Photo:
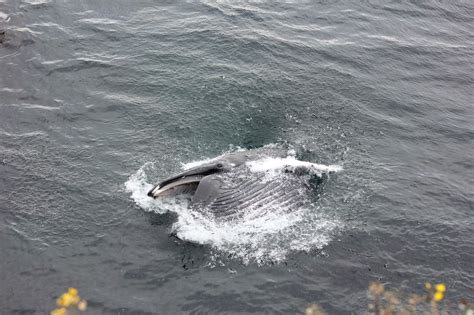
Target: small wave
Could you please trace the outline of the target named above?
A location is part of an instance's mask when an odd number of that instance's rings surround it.
[[[44,5],[48,4],[52,2],[52,0],[23,0],[22,2],[29,5],[36,6]]]
[[[0,12],[0,20],[5,20],[5,22],[8,18],[9,16],[10,15],[1,11]]]
[[[79,22],[91,24],[102,25],[111,25],[120,24],[121,22],[121,21],[113,19],[103,18],[84,18],[77,21]]]
[[[319,206],[311,202],[306,202],[303,206],[295,208],[281,207],[270,207],[248,208],[237,217],[227,220],[218,219],[210,213],[190,210],[188,198],[153,199],[147,196],[147,192],[154,186],[148,182],[147,173],[153,173],[153,163],[148,162],[129,178],[125,185],[127,191],[131,193],[131,197],[138,206],[146,211],[150,211],[161,214],[170,211],[177,214],[177,220],[171,227],[173,233],[183,240],[210,246],[211,250],[211,266],[217,262],[221,263],[229,257],[237,259],[245,264],[252,263],[262,264],[284,261],[290,252],[303,251],[307,252],[316,249],[321,249],[330,242],[336,231],[343,226],[342,222],[333,215],[329,215]],[[316,174],[340,171],[342,167],[335,165],[323,165],[297,160],[293,152],[289,151],[287,158],[279,158],[263,157],[246,165],[250,172],[264,173],[264,177],[271,179],[277,176],[291,176],[286,171],[302,167],[307,168]],[[218,159],[219,157],[183,164],[182,168],[186,169]]]

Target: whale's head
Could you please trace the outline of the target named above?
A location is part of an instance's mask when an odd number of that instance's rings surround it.
[[[241,164],[233,163],[225,159],[221,159],[216,161],[211,162],[188,169],[162,181],[148,192],[148,196],[155,198],[164,196],[180,194],[181,193],[189,193],[195,191],[202,179],[208,176],[231,171],[231,170]]]
[[[206,190],[209,185],[200,185],[201,181],[203,183],[220,174],[235,171],[240,167],[253,160],[257,160],[266,156],[286,156],[287,151],[281,150],[277,148],[266,148],[264,147],[259,149],[243,151],[238,151],[222,155],[207,162],[186,170],[162,181],[148,192],[148,196],[155,198],[166,196],[171,196],[185,193],[192,194],[197,190],[198,186],[201,187],[201,192]]]

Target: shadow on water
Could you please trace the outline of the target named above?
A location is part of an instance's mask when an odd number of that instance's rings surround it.
[[[176,220],[178,216],[177,214],[170,211],[160,214],[153,212],[145,212],[145,216],[147,217],[148,221],[151,225],[158,225],[171,226]]]

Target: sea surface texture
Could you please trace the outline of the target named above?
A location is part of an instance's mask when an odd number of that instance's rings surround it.
[[[387,287],[422,293],[424,281],[447,283],[447,299],[456,304],[461,297],[474,298],[474,1],[166,1],[0,0],[0,314],[45,314],[54,309],[57,296],[72,286],[89,302],[89,314],[302,314],[309,303],[319,303],[328,314],[360,314],[366,310],[368,282],[380,279]],[[146,196],[147,190],[165,177],[225,153],[271,145],[288,149],[288,157],[278,160],[265,159],[248,167],[266,180],[289,174],[281,170],[295,163],[333,169],[331,173],[315,179],[313,199],[293,211],[247,211],[231,222],[200,216],[190,210],[184,198],[165,203]]]

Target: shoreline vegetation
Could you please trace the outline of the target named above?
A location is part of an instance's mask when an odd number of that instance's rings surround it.
[[[424,285],[424,294],[405,294],[398,290],[387,290],[383,283],[377,281],[370,283],[367,291],[368,299],[367,309],[364,314],[367,315],[410,315],[423,314],[440,315],[453,314],[474,315],[474,305],[465,299],[461,299],[458,303],[453,303],[445,299],[447,289],[445,283],[433,284],[426,282]],[[87,301],[80,297],[76,288],[72,287],[57,298],[56,303],[57,308],[51,311],[49,315],[77,315],[87,310]],[[305,311],[304,315],[328,315],[320,305],[316,304],[310,304]]]
[[[445,283],[433,284],[426,282],[424,285],[424,294],[405,294],[398,290],[387,290],[381,282],[376,281],[370,283],[367,291],[368,299],[367,309],[364,314],[367,315],[410,315],[423,314],[440,315],[453,314],[474,315],[474,304],[470,303],[465,299],[461,299],[458,303],[453,303],[445,299],[447,289]],[[311,304],[306,308],[305,315],[328,315],[319,304]]]
[[[87,301],[83,299],[79,296],[77,288],[70,287],[67,292],[63,293],[62,295],[57,298],[56,302],[57,308],[50,312],[50,315],[74,315],[86,311],[87,307]]]

